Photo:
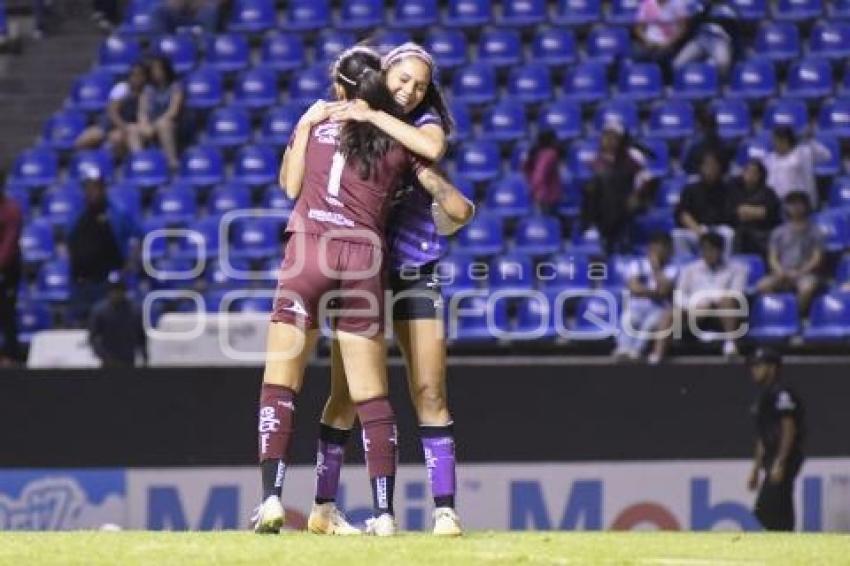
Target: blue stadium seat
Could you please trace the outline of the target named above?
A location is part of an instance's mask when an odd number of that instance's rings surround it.
[[[670,233],[675,227],[673,217],[668,210],[663,209],[661,210],[652,210],[634,217],[630,227],[631,241],[632,245],[639,246],[643,246],[647,245],[652,235],[659,232]]]
[[[199,109],[208,109],[213,108],[221,104],[223,99],[224,93],[223,82],[219,71],[211,67],[205,66],[201,66],[188,74],[185,80],[186,100],[186,104],[188,108]]]
[[[850,177],[836,177],[832,182],[829,195],[828,204],[829,208],[839,208],[850,209]]]
[[[314,103],[316,100],[326,98],[328,89],[330,85],[330,81],[327,67],[323,65],[316,65],[303,70],[295,75],[289,85],[289,92],[290,102],[306,107]]]
[[[582,255],[565,252],[555,254],[538,264],[537,271],[541,288],[547,291],[560,292],[572,289],[586,289],[592,287],[589,278],[589,257]]]
[[[114,170],[113,157],[110,151],[106,149],[99,149],[97,150],[89,150],[79,151],[74,154],[68,168],[69,175],[70,179],[81,180],[93,174],[97,174],[101,178],[109,181],[113,178]]]
[[[719,88],[719,80],[716,67],[708,63],[694,62],[683,66],[675,70],[673,80],[673,95],[678,98],[694,100],[712,98],[716,96]]]
[[[260,51],[260,64],[264,67],[271,69],[278,73],[288,73],[301,68],[306,60],[305,46],[301,36],[277,31],[265,36]]]
[[[772,147],[772,141],[769,134],[764,132],[760,135],[744,139],[739,142],[736,154],[735,163],[741,167],[745,166],[747,162],[753,159],[763,159],[766,154],[769,153]]]
[[[733,67],[731,81],[729,88],[729,94],[734,97],[739,97],[747,99],[763,99],[774,95],[777,89],[776,71],[773,64],[770,60],[762,58],[739,62]]]
[[[384,20],[384,3],[379,0],[345,0],[342,4],[340,12],[340,16],[337,25],[338,29],[353,30],[366,30],[382,25]]]
[[[427,50],[434,58],[438,66],[442,69],[453,69],[461,66],[465,64],[467,60],[467,43],[466,36],[459,30],[447,29],[449,30],[436,30],[428,34],[424,45]]]
[[[155,4],[145,0],[131,0],[124,9],[124,19],[119,28],[120,33],[124,35],[149,35],[153,33],[155,29],[155,24],[153,16],[153,11]]]
[[[531,290],[534,286],[534,272],[532,262],[527,256],[512,253],[492,257],[489,263],[488,278],[488,286],[490,291],[520,291]]]
[[[289,215],[294,208],[295,204],[295,200],[289,198],[283,190],[276,184],[271,184],[264,191],[262,199],[262,207],[268,210],[278,211],[288,219]]]
[[[569,336],[570,340],[602,340],[614,337],[618,331],[619,318],[617,301],[612,298],[599,295],[584,297],[578,302],[575,320],[568,324]]]
[[[126,181],[137,186],[146,187],[152,187],[161,185],[167,183],[170,177],[168,167],[167,160],[163,152],[158,149],[146,149],[132,153],[125,162],[124,177]]]
[[[123,74],[128,73],[132,65],[138,61],[141,57],[141,48],[138,41],[132,38],[116,35],[112,35],[104,40],[101,44],[98,54],[98,68],[114,74]]]
[[[71,107],[77,109],[87,112],[99,112],[104,110],[108,103],[109,94],[112,88],[113,80],[111,73],[107,73],[102,71],[96,71],[81,76],[76,80],[72,88],[71,99]]]
[[[43,218],[55,226],[68,226],[70,222],[76,218],[84,205],[84,197],[80,185],[72,181],[52,188],[45,193],[42,197],[41,205]]]
[[[499,21],[500,25],[512,27],[528,27],[537,25],[543,23],[547,17],[546,0],[502,0],[501,5],[501,17]]]
[[[233,256],[237,257],[257,259],[280,255],[280,245],[283,233],[283,225],[279,220],[272,218],[241,218],[234,222],[232,233]]]
[[[419,29],[428,27],[436,24],[439,11],[436,0],[398,0],[395,4],[394,15],[392,23],[393,27],[401,29]]]
[[[458,148],[456,159],[456,175],[464,177],[473,181],[488,181],[497,177],[501,169],[501,160],[498,147],[493,141],[477,141],[467,143]]]
[[[765,19],[767,15],[767,0],[731,0],[731,4],[734,6],[735,10],[740,18],[745,21],[761,21]]]
[[[254,34],[261,33],[275,27],[277,18],[274,0],[234,0],[230,7],[231,18],[228,24],[228,30],[236,32]]]
[[[781,294],[757,295],[751,304],[748,336],[753,339],[761,341],[783,341],[797,334],[800,328],[797,301],[794,294]]]
[[[635,23],[638,9],[640,4],[640,0],[612,0],[609,11],[607,15],[607,21],[620,25],[631,25]]]
[[[189,228],[197,232],[203,245],[204,254],[208,261],[218,257],[220,249],[220,236],[219,229],[220,217],[216,216],[208,216],[190,223]],[[181,259],[189,259],[194,262],[198,260],[200,248],[198,244],[188,238],[180,238],[173,253],[174,257]]]
[[[842,159],[841,148],[838,139],[830,136],[820,135],[816,138],[829,152],[829,156],[827,159],[819,160],[815,163],[815,174],[824,177],[833,177],[841,173],[843,168],[842,163]]]
[[[838,285],[843,283],[850,282],[850,255],[844,255],[841,259],[836,270],[835,276],[835,280]]]
[[[754,50],[759,56],[764,56],[776,61],[786,61],[798,58],[801,50],[801,43],[799,31],[796,25],[788,22],[765,22],[759,28],[755,37]]]
[[[287,4],[285,17],[285,21],[281,27],[283,30],[306,32],[332,27],[330,6],[328,0],[295,0]]]
[[[550,339],[556,336],[554,309],[556,305],[556,295],[550,296],[529,296],[519,297],[516,301],[516,325],[514,329],[516,335],[511,337],[512,341],[523,340],[531,340]]]
[[[183,74],[195,67],[198,59],[198,52],[193,36],[186,34],[177,34],[162,37],[157,40],[154,46],[153,51],[157,54],[168,58],[171,62],[175,71],[179,74]]]
[[[52,150],[42,147],[36,147],[25,151],[18,155],[13,165],[9,181],[11,185],[24,187],[30,189],[48,186],[55,182],[58,176],[58,160],[56,155]]]
[[[40,301],[55,302],[65,302],[70,298],[71,288],[70,266],[67,258],[57,258],[43,264],[38,271],[36,282],[36,289],[32,297]]]
[[[850,0],[834,0],[827,6],[830,19],[846,20],[850,20]]]
[[[484,104],[492,102],[496,99],[496,78],[495,71],[492,66],[481,63],[473,63],[458,69],[452,79],[452,94],[455,101],[470,104]]]
[[[660,182],[656,196],[656,206],[663,209],[671,210],[678,206],[683,189],[688,184],[688,180],[687,176],[681,175],[676,176],[668,176],[660,180]]]
[[[580,63],[567,69],[563,84],[563,95],[566,99],[578,102],[593,102],[602,100],[608,97],[607,69],[603,63]]]
[[[279,160],[278,156],[268,147],[256,145],[244,146],[237,154],[234,163],[233,179],[251,186],[265,185],[277,180]]]
[[[45,123],[42,133],[43,138],[47,146],[56,150],[65,151],[73,149],[76,141],[79,136],[86,128],[86,116],[78,111],[70,110],[62,110],[53,114]]]
[[[301,115],[301,108],[290,104],[270,108],[263,117],[260,132],[258,136],[258,142],[267,145],[281,147],[287,145],[295,126]]]
[[[233,33],[228,33],[210,36],[206,49],[205,63],[211,67],[223,73],[230,73],[246,69],[250,64],[250,49],[247,40],[241,35]]]
[[[464,296],[458,303],[456,313],[451,313],[447,319],[449,339],[459,343],[488,343],[497,340],[497,331],[508,332],[507,301],[503,299],[492,304],[486,296]],[[456,316],[456,321],[452,319]],[[495,324],[495,329],[491,326]]]
[[[454,128],[451,134],[450,138],[452,142],[464,141],[472,137],[473,133],[473,129],[472,118],[468,108],[464,103],[450,102],[449,105],[454,122]]]
[[[255,314],[271,313],[273,305],[273,296],[245,296],[236,298],[230,306],[230,312],[241,313],[257,313]]]
[[[629,100],[618,99],[616,98],[608,102],[598,105],[594,114],[593,124],[596,131],[601,132],[606,122],[610,120],[615,120],[620,122],[625,127],[628,132],[636,133],[640,123],[638,109],[635,103]]]
[[[454,180],[454,184],[462,194],[472,201],[476,201],[476,196],[475,183],[468,179],[460,177],[456,177]]]
[[[469,265],[475,261],[475,257],[453,254],[449,254],[440,259],[439,263],[436,269],[441,285],[442,294],[446,297],[450,297],[459,292],[471,290],[477,288],[477,282],[472,276]]]
[[[181,180],[195,186],[211,186],[220,183],[224,177],[224,164],[221,154],[216,148],[208,146],[196,146],[183,151],[181,158]]]
[[[383,56],[396,47],[412,40],[410,32],[402,30],[383,29],[372,36],[371,45]]]
[[[502,220],[496,215],[483,211],[479,211],[471,222],[459,231],[456,240],[456,253],[481,256],[498,254],[502,252],[505,246]]]
[[[582,135],[583,127],[583,123],[581,115],[581,108],[578,103],[566,100],[557,100],[541,108],[539,122],[539,129],[543,130],[548,129],[554,131],[559,140],[563,140],[576,138]]]
[[[621,66],[618,78],[618,97],[638,101],[646,101],[661,97],[663,93],[663,81],[660,67],[653,63],[636,63]]]
[[[483,32],[480,37],[478,45],[478,61],[490,64],[496,67],[518,65],[522,59],[522,42],[519,34],[516,30],[502,29],[496,29]]]
[[[19,302],[17,306],[18,336],[19,342],[26,345],[31,343],[32,338],[35,333],[42,330],[47,330],[51,328],[53,324],[51,312],[47,305],[40,303],[28,303]]]
[[[544,102],[551,99],[553,95],[553,87],[549,68],[542,64],[531,63],[511,69],[508,81],[508,92],[509,96],[524,103],[529,104]]]
[[[195,193],[184,186],[176,185],[176,186],[160,188],[155,192],[151,209],[151,217],[159,218],[168,224],[187,224],[194,221],[198,212]]]
[[[824,22],[816,25],[810,33],[809,42],[809,53],[814,56],[823,57],[841,60],[850,57],[850,24],[843,22]]]
[[[527,160],[530,147],[530,143],[524,140],[516,143],[511,151],[508,170],[511,171],[521,171],[523,168]]]
[[[647,138],[640,141],[646,151],[646,169],[652,176],[659,177],[665,176],[670,173],[671,161],[669,153],[669,148],[666,141],[662,139]]]
[[[672,99],[667,101],[659,102],[653,107],[650,115],[647,133],[651,136],[664,139],[678,139],[693,135],[695,120],[693,106],[687,101]]]
[[[786,91],[787,96],[810,99],[824,97],[830,95],[833,90],[832,68],[829,60],[821,58],[808,58],[793,63],[788,72]]]
[[[808,125],[808,109],[803,101],[796,99],[782,99],[771,101],[766,108],[764,114],[764,122],[763,126],[766,131],[773,131],[776,127],[783,126],[791,127],[797,134],[802,133]]]
[[[485,138],[501,142],[510,142],[525,138],[527,127],[525,109],[520,103],[506,100],[491,107],[485,114],[482,125],[482,133]]]
[[[552,21],[554,24],[570,26],[577,26],[593,24],[602,20],[602,4],[601,0],[559,0],[555,13],[552,17]]]
[[[809,319],[811,324],[804,330],[804,338],[813,341],[837,341],[850,337],[850,294],[829,294],[816,298],[812,305]]]
[[[234,91],[233,104],[254,110],[267,108],[277,103],[279,95],[276,76],[271,70],[263,68],[254,68],[245,71],[237,78]]]
[[[774,6],[773,15],[778,20],[799,22],[818,18],[823,12],[822,0],[777,0]]]
[[[743,99],[719,99],[714,101],[711,105],[718,127],[718,131],[721,137],[728,139],[740,138],[749,135],[752,129],[752,120],[749,108],[747,104]]]
[[[204,275],[208,288],[221,291],[245,288],[246,280],[238,272],[251,271],[250,261],[246,258],[234,257],[229,257],[229,269],[225,270],[225,265],[219,261],[212,261],[208,265]],[[218,310],[216,302],[216,308],[212,310]]]
[[[38,219],[24,225],[22,231],[21,236],[19,241],[23,260],[27,263],[39,263],[49,259],[53,256],[54,248],[53,228],[51,224],[45,220]]]
[[[205,142],[210,145],[224,148],[241,146],[249,142],[252,133],[250,117],[246,109],[238,107],[223,107],[215,110],[210,116],[207,121]]]
[[[552,254],[558,251],[562,245],[561,225],[558,219],[552,216],[538,215],[534,214],[521,219],[516,227],[515,244],[514,252],[523,255],[536,256]]]
[[[194,262],[189,258],[165,257],[155,258],[152,263],[155,270],[155,277],[152,277],[154,287],[158,289],[165,290],[187,289],[193,286],[195,278],[187,278],[187,274],[193,273]]]
[[[352,33],[333,30],[324,30],[315,40],[315,60],[319,63],[330,65],[333,62],[347,49],[356,43],[356,38]]]
[[[6,196],[17,203],[20,208],[22,217],[23,217],[25,223],[29,221],[31,208],[30,196],[26,189],[18,187],[19,188],[10,188],[6,187]]]
[[[240,210],[250,208],[251,204],[251,196],[248,188],[243,185],[231,183],[217,187],[210,194],[206,204],[209,214],[214,215],[222,215],[232,210]]]
[[[521,174],[512,174],[490,185],[487,190],[485,201],[487,210],[492,213],[505,218],[526,216],[531,210],[531,205],[528,185]]]
[[[580,181],[586,181],[593,175],[591,166],[598,153],[599,147],[599,141],[596,139],[580,139],[573,142],[570,146],[568,157],[568,167],[570,172],[574,178]]]
[[[531,51],[531,60],[552,67],[556,67],[574,63],[578,57],[575,36],[569,29],[551,28],[537,33],[532,40]]]
[[[764,258],[756,254],[737,254],[732,256],[731,260],[745,266],[747,270],[747,276],[746,289],[748,293],[753,293],[757,284],[764,276],[766,272],[766,266]]]
[[[443,24],[448,27],[465,28],[475,28],[489,24],[491,17],[492,9],[490,0],[449,0],[447,12],[443,20]]]
[[[121,183],[109,186],[109,200],[121,208],[133,219],[140,224],[142,213],[142,194],[135,186],[125,183]]]
[[[586,41],[586,55],[588,60],[610,63],[622,57],[629,55],[631,48],[631,42],[627,29],[622,27],[600,26],[593,29],[590,33]]]
[[[850,229],[847,217],[842,211],[827,210],[814,216],[813,219],[821,230],[824,237],[825,248],[829,251],[833,252],[837,252],[842,250],[850,245]]]
[[[845,98],[827,101],[822,104],[820,108],[818,120],[818,129],[820,133],[832,135],[844,138],[850,137],[850,99]]]

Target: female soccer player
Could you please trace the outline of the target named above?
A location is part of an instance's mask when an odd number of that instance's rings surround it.
[[[380,331],[383,318],[383,255],[385,224],[392,192],[406,172],[413,170],[422,185],[451,215],[462,216],[466,202],[457,190],[393,140],[370,124],[352,122],[344,125],[325,120],[336,107],[319,101],[301,118],[284,158],[280,180],[290,197],[300,197],[287,226],[288,237],[267,342],[267,356],[259,412],[259,444],[264,496],[254,518],[257,533],[278,532],[285,519],[280,499],[292,433],[295,397],[302,384],[305,365],[317,339],[317,321],[325,314],[328,300],[339,300],[334,323],[342,360],[349,378],[348,389],[364,431],[367,464],[372,485],[376,517],[369,530],[378,536],[395,534],[392,499],[396,459],[395,418],[387,397],[384,338]],[[381,76],[378,57],[369,49],[355,48],[344,53],[333,70],[334,89],[339,100],[363,99],[371,106],[392,114],[395,106]],[[289,166],[293,161],[302,165],[294,170]]]
[[[387,238],[390,246],[390,285],[394,295],[407,292],[414,295],[394,301],[394,332],[406,362],[410,393],[417,415],[435,508],[433,532],[438,535],[461,535],[461,527],[455,508],[455,462],[452,420],[447,407],[444,330],[436,266],[444,247],[442,236],[461,227],[456,218],[447,218],[446,211],[416,182],[405,184],[398,193]],[[370,109],[360,104],[337,109],[331,115],[331,120],[351,120],[373,124],[414,153],[430,160],[438,160],[445,152],[452,121],[441,93],[432,79],[436,69],[431,56],[419,46],[408,42],[389,52],[382,62],[388,88],[406,116],[404,121],[378,109]],[[317,494],[307,527],[314,533],[339,534],[350,531],[350,527],[335,505],[344,451],[356,414],[346,383],[346,369],[341,362],[339,346],[334,342],[332,354],[332,388],[322,418],[317,458]],[[466,222],[473,214],[472,204],[467,201],[468,211],[461,219]]]

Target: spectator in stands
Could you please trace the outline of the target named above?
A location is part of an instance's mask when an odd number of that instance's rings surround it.
[[[699,240],[701,257],[683,268],[679,277],[677,291],[674,297],[682,314],[681,320],[688,321],[692,316],[697,318],[698,328],[702,331],[703,327],[700,318],[706,318],[716,321],[724,333],[723,354],[727,356],[737,355],[738,349],[732,336],[738,327],[739,319],[729,313],[739,309],[745,288],[747,277],[746,267],[728,260],[723,254],[725,242],[722,236],[713,232],[705,232]],[[705,317],[704,312],[716,310],[720,313],[716,316]]]
[[[764,157],[764,162],[768,173],[767,184],[776,191],[779,198],[783,199],[793,191],[801,191],[808,195],[813,209],[818,209],[819,198],[815,173],[815,166],[818,161],[829,159],[830,154],[827,148],[814,139],[804,142],[798,142],[796,135],[790,126],[780,126],[773,131],[773,150]]]
[[[0,352],[0,366],[9,365],[18,359],[19,355],[18,351],[17,322],[16,310],[18,289],[21,276],[21,254],[19,242],[23,224],[21,208],[16,202],[5,194],[5,175],[0,170],[0,326],[2,330],[3,343]]]
[[[92,17],[101,29],[108,32],[120,23],[119,5],[118,0],[93,0],[93,12]]]
[[[682,161],[682,168],[689,175],[698,175],[704,154],[712,153],[720,158],[723,169],[727,170],[731,155],[729,147],[719,135],[715,114],[706,108],[702,108],[697,115],[697,124],[699,129],[686,147]]]
[[[723,23],[729,19],[720,14],[716,14],[719,10],[714,11],[713,6],[703,5],[699,6],[700,12],[691,21],[690,27],[691,31],[684,45],[675,56],[673,63],[673,68],[679,68],[689,63],[698,61],[711,63],[718,71],[721,76],[726,76],[732,64],[734,51],[732,35]]]
[[[667,337],[656,337],[651,334],[668,327],[659,326],[661,322],[668,321],[672,310],[672,296],[679,270],[677,265],[671,262],[672,256],[672,240],[667,233],[656,233],[650,239],[646,257],[634,260],[629,267],[628,276],[628,284],[629,295],[621,320],[621,328],[613,355],[619,358],[638,360],[650,339],[653,339],[654,347],[648,358],[649,363],[656,364],[663,358],[668,342]]]
[[[134,367],[137,352],[141,353],[145,364],[148,360],[147,339],[140,310],[128,298],[124,281],[119,272],[112,272],[109,277],[109,293],[107,297],[100,300],[93,308],[88,322],[89,340],[92,348],[104,367]]]
[[[819,271],[824,258],[823,237],[819,227],[810,221],[811,209],[810,201],[805,193],[796,191],[787,195],[784,201],[787,221],[772,232],[770,239],[768,259],[770,273],[757,283],[757,290],[761,293],[786,292],[796,292],[801,316],[805,316],[812,300],[820,285]]]
[[[646,169],[644,155],[631,145],[622,122],[616,119],[610,119],[605,122],[600,143],[600,151],[592,165],[593,176],[584,188],[582,208],[582,229],[596,228],[604,242],[607,254],[628,250],[629,246],[628,240],[630,223],[633,216],[646,202],[649,190],[650,175]]]
[[[169,59],[160,56],[152,59],[149,64],[150,82],[145,88],[140,101],[140,114],[141,118],[140,127],[143,139],[157,137],[173,171],[179,167],[179,160],[177,148],[177,129],[184,98],[184,93],[182,83],[176,79],[176,75]]]
[[[552,212],[561,200],[563,190],[559,167],[562,154],[562,148],[554,131],[547,129],[540,132],[523,166],[523,170],[529,185],[532,199],[537,207],[541,212],[548,213]]]
[[[107,199],[105,184],[98,171],[89,171],[84,181],[86,206],[72,226],[68,235],[68,244],[72,285],[70,317],[73,324],[85,323],[93,304],[105,296],[107,292],[107,279],[111,271],[130,269],[135,261],[138,229],[131,217],[122,209]]]
[[[702,157],[699,176],[697,181],[685,187],[675,213],[675,218],[680,228],[674,229],[673,236],[677,255],[691,255],[697,250],[699,238],[710,230],[724,237],[727,243],[725,247],[727,254],[730,252],[734,233],[729,225],[728,211],[729,189],[724,179],[724,170],[721,158],[716,153],[706,152]]]
[[[633,30],[637,39],[636,54],[638,59],[653,61],[665,65],[672,61],[687,31],[688,6],[686,0],[641,0],[636,17],[637,24]]]
[[[87,128],[76,141],[77,148],[87,148],[98,147],[106,137],[114,153],[119,156],[125,154],[128,147],[132,151],[142,150],[146,139],[151,136],[151,132],[142,128],[141,99],[148,83],[148,66],[143,63],[136,63],[132,67],[126,80],[115,85],[110,92],[106,115],[102,118],[101,123]]]
[[[154,25],[157,32],[163,34],[173,33],[180,27],[198,28],[206,34],[215,34],[218,28],[219,10],[218,0],[166,0],[156,7],[154,14]]]
[[[766,258],[770,233],[780,222],[781,204],[775,193],[766,183],[767,173],[762,162],[754,159],[747,163],[740,177],[732,186],[729,193],[729,213],[730,221],[735,231],[734,249],[735,253],[756,254]]]

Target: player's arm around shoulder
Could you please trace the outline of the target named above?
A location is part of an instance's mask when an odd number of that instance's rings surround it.
[[[475,210],[474,204],[464,196],[462,192],[447,180],[444,175],[433,166],[422,168],[417,171],[417,177],[421,185],[434,199],[432,206],[432,213],[440,235],[448,235],[452,234],[468,223],[473,217]]]

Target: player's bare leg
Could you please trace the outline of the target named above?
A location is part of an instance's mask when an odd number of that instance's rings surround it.
[[[278,533],[286,520],[281,499],[282,487],[286,469],[286,462],[294,429],[295,398],[302,385],[305,367],[317,339],[317,330],[305,330],[295,325],[284,323],[270,323],[268,328],[266,361],[260,403],[258,432],[259,436],[259,459],[262,472],[263,502],[256,510],[253,518],[255,533]]]

